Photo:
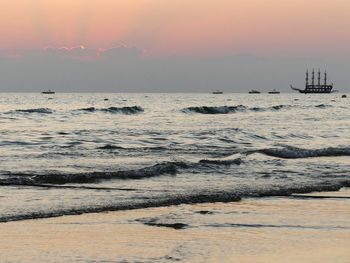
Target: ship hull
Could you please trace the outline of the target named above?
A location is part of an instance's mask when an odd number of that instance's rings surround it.
[[[333,92],[331,90],[327,91],[329,90],[321,91],[311,91],[303,90],[299,90],[299,93],[306,94],[329,94]]]

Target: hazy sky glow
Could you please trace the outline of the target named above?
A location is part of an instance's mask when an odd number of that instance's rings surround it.
[[[238,53],[273,54],[300,54],[312,52],[341,53],[348,51],[350,18],[349,14],[350,4],[348,0],[223,0],[58,0],[1,0],[0,21],[1,49],[34,49],[49,46],[64,46],[68,47],[80,45],[91,48],[108,48],[125,44],[147,50],[148,55],[188,55]]]
[[[303,85],[305,68],[328,68],[330,78],[340,90],[349,90],[350,46],[350,0],[163,0],[0,0],[0,91],[35,91],[50,88],[60,91],[180,91],[196,91],[207,92],[218,89],[228,92],[238,91],[243,92],[254,88],[267,91],[272,88],[289,91],[289,84]]]

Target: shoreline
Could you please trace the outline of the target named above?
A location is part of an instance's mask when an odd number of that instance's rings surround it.
[[[325,192],[287,197],[252,198],[232,203],[217,203],[191,204],[174,206],[88,214],[2,223],[0,225],[2,236],[0,243],[0,252],[3,262],[87,262],[166,262],[171,261],[194,262],[328,262],[348,262],[350,242],[350,224],[349,220],[350,189],[346,188],[336,192]]]
[[[143,203],[130,204],[111,206],[88,208],[67,210],[63,211],[56,211],[51,213],[35,212],[30,214],[26,214],[10,216],[0,218],[0,224],[12,222],[18,222],[30,220],[34,220],[47,219],[68,216],[76,216],[88,214],[105,213],[111,212],[128,211],[143,209],[158,208],[185,205],[211,204],[224,203],[241,202],[242,200],[246,200],[258,198],[260,199],[277,197],[286,198],[321,198],[322,193],[328,193],[332,196],[335,196],[337,192],[343,192],[349,189],[348,182],[344,185],[326,186],[322,188],[316,187],[317,191],[309,187],[298,189],[287,189],[283,190],[284,194],[278,190],[274,190],[266,193],[262,192],[257,196],[244,196],[242,197],[233,193],[228,192],[219,194],[215,193],[197,194],[185,196],[180,196],[178,195],[172,198],[165,198],[160,200]],[[52,187],[49,185],[40,185],[44,187]]]

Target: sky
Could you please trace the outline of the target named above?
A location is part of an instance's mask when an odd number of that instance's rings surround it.
[[[274,88],[288,91],[289,84],[302,85],[306,68],[327,69],[330,77],[339,89],[350,92],[347,81],[350,53],[350,1],[344,0],[150,0],[0,0],[0,91],[35,91],[50,88],[60,91],[169,92],[207,92],[218,88],[228,92],[244,92],[252,88],[266,90]]]

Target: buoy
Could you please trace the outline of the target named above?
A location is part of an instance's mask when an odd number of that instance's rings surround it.
[[[106,98],[105,97],[104,101],[108,101],[110,99]]]
[[[342,95],[342,98],[347,98],[347,95],[343,94],[345,95]]]

